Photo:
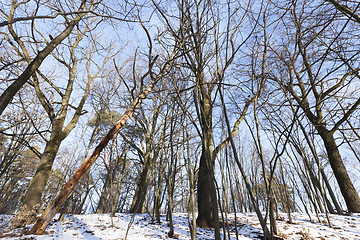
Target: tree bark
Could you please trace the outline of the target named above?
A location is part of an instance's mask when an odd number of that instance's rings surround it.
[[[340,190],[343,196],[347,206],[349,212],[360,213],[360,199],[358,194],[352,183],[342,160],[338,147],[336,143],[333,135],[331,132],[318,129],[319,134],[323,140],[325,147],[327,151],[329,162],[331,166],[340,188]]]
[[[115,213],[118,205],[120,193],[122,183],[122,179],[125,171],[126,163],[126,154],[127,150],[125,150],[119,159],[119,162],[122,161],[122,166],[121,170],[120,175],[117,181],[117,185],[115,194],[112,205],[111,210],[111,216],[115,216]]]
[[[214,227],[213,210],[212,212],[213,205],[211,197],[211,181],[210,174],[213,174],[208,165],[204,151],[204,149],[200,159],[200,164],[198,178],[197,191],[198,199],[197,197],[198,207],[198,212],[197,225],[201,227]]]
[[[147,189],[147,180],[151,165],[151,161],[150,157],[147,157],[147,159],[143,169],[141,173],[140,174],[135,193],[130,211],[130,213],[143,213],[143,208],[145,201]]]
[[[11,222],[10,230],[17,228],[24,227],[29,224],[33,223],[36,219],[36,215],[34,212],[38,213],[39,207],[40,207],[41,197],[44,190],[52,169],[52,166],[63,138],[59,132],[53,130],[50,140],[46,144],[44,152],[40,158],[40,162],[38,166],[35,174],[31,181],[29,186],[22,201],[21,206],[15,216]]]
[[[130,211],[132,213],[142,213],[144,210],[144,205],[146,197],[148,186],[148,181],[149,173],[153,168],[154,163],[157,159],[159,155],[160,147],[153,148],[155,135],[157,131],[157,121],[160,112],[159,107],[160,107],[156,102],[156,106],[153,113],[151,121],[151,128],[148,123],[144,128],[145,134],[145,150],[139,152],[143,157],[144,161],[143,163],[143,167],[142,171],[138,177],[137,185],[134,198],[133,199]],[[162,143],[163,137],[160,137],[160,141],[156,143],[159,147]]]
[[[109,210],[107,202],[111,186],[113,181],[113,177],[115,169],[112,169],[112,165],[110,164],[106,178],[104,184],[100,198],[97,208],[96,213],[105,213],[111,211]]]

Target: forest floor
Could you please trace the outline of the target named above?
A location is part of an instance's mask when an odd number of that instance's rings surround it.
[[[0,239],[34,239],[38,240],[63,239],[67,240],[76,239],[102,240],[124,239],[128,228],[127,240],[156,239],[168,239],[167,234],[169,230],[168,223],[164,215],[161,216],[161,222],[154,224],[150,215],[146,214],[134,214],[118,213],[113,219],[113,226],[111,223],[111,218],[109,214],[67,215],[63,222],[54,221],[50,223],[44,235],[28,235],[22,234],[20,230],[15,230],[9,233],[3,234],[4,230],[8,227],[12,216],[6,215],[0,215]],[[320,215],[320,222],[314,214],[311,217],[313,221],[310,221],[308,215],[301,213],[292,213],[293,224],[289,224],[286,213],[281,215],[281,219],[276,222],[279,230],[278,239],[301,239],[305,240],[312,239],[360,239],[360,214],[346,215],[342,216],[338,215],[330,215],[331,223],[333,224],[333,228],[328,227],[325,215]],[[254,213],[237,213],[237,221],[238,239],[261,239],[262,231],[256,216]],[[176,239],[190,239],[187,215],[182,213],[178,214],[174,214],[173,220]],[[211,229],[197,228],[197,239],[201,240],[208,239],[214,239],[214,231]],[[229,228],[231,240],[236,240],[236,233],[234,223],[234,215],[229,213]],[[31,225],[27,227],[28,230],[33,226]],[[227,235],[225,239],[229,239]]]

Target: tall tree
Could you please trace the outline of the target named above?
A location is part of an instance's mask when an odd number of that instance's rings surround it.
[[[352,42],[348,41],[354,33],[354,29],[347,22],[337,25],[337,16],[328,5],[320,6],[318,1],[303,1],[297,2],[293,1],[289,6],[288,17],[289,21],[284,21],[284,26],[289,33],[282,40],[284,45],[274,48],[280,64],[274,63],[276,67],[273,77],[287,93],[291,95],[320,136],[327,152],[329,162],[348,208],[349,212],[360,212],[360,198],[350,178],[343,161],[336,138],[336,133],[343,124],[359,108],[360,100],[356,96],[355,92],[347,93],[346,89],[355,85],[355,81],[360,78],[358,70],[352,66],[360,64],[356,59],[359,53],[355,50]],[[333,100],[338,98],[342,99],[342,103],[347,105],[346,111],[331,111],[341,107]],[[314,19],[318,19],[315,24]]]
[[[168,36],[176,41],[183,41],[186,43],[182,49],[184,56],[181,60],[181,66],[182,74],[177,81],[181,83],[181,79],[193,79],[193,105],[196,110],[202,146],[202,153],[200,160],[199,172],[197,189],[198,195],[198,224],[202,227],[211,227],[218,223],[216,194],[214,182],[214,169],[216,154],[229,143],[229,137],[214,148],[213,123],[213,111],[215,106],[216,94],[215,88],[217,84],[221,82],[225,75],[226,71],[232,63],[241,46],[248,39],[245,37],[240,41],[236,39],[238,33],[249,7],[246,2],[244,6],[237,2],[225,2],[197,1],[179,0],[167,11],[157,2],[153,1],[161,17],[160,20],[164,23]],[[253,96],[245,104],[240,116],[234,125],[233,131],[233,135],[237,134],[239,125],[243,118],[249,106],[254,101]],[[165,40],[162,44],[168,44]],[[244,12],[240,11],[244,7]],[[177,13],[176,17],[173,13]]]
[[[99,51],[94,42],[92,46],[88,44],[88,51],[84,53],[80,50],[85,36],[98,25],[99,21],[94,18],[85,20],[82,31],[79,27],[74,34],[70,34],[67,41],[68,47],[60,49],[51,55],[62,66],[67,70],[68,74],[65,86],[55,84],[54,80],[42,71],[38,70],[38,73],[32,75],[32,83],[39,101],[47,115],[51,125],[50,135],[46,141],[43,153],[41,155],[40,162],[22,201],[21,207],[13,221],[10,229],[20,227],[34,221],[34,215],[30,213],[39,210],[42,194],[50,174],[56,156],[60,147],[61,143],[70,133],[76,125],[80,117],[84,113],[83,109],[87,98],[90,92],[92,81],[101,75],[107,74],[103,69],[111,54],[111,48]],[[78,76],[79,66],[84,66],[86,73],[83,93],[76,106],[73,106],[74,96],[74,84],[82,85]],[[17,39],[22,51],[21,53],[28,62],[31,62],[30,54],[24,43],[19,38],[14,31],[10,31],[13,37]],[[96,65],[92,64],[94,55],[100,54],[105,51],[105,56],[102,60],[101,64]],[[46,87],[51,87],[58,95],[53,97],[52,92],[45,91]],[[80,96],[80,91],[77,91],[77,96]],[[71,116],[70,121],[66,120]],[[93,31],[92,35],[97,35]]]
[[[150,84],[141,92],[139,96],[135,98],[131,105],[124,113],[121,117],[116,123],[109,131],[106,136],[102,139],[89,158],[86,159],[70,179],[65,185],[63,189],[54,200],[46,209],[33,227],[30,231],[30,233],[35,234],[42,234],[47,226],[53,218],[57,212],[62,206],[67,198],[72,192],[79,181],[85,174],[90,167],[92,166],[99,156],[102,151],[107,145],[117,132],[124,126],[126,122],[134,113],[137,107],[144,101],[147,96],[152,90],[156,83],[161,80],[171,67],[174,60],[177,57],[178,53],[177,47],[175,47],[173,52],[170,54],[169,59],[162,64],[162,66],[157,74],[154,73],[152,68],[158,56],[153,58],[151,54],[151,49],[150,47],[149,62],[149,69],[142,77],[143,80],[148,76],[150,76],[151,80]],[[148,33],[145,27],[144,28],[147,33]],[[150,37],[149,39],[150,43],[151,41]]]

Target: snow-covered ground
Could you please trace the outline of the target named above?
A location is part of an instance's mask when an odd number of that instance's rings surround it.
[[[161,217],[161,224],[156,224],[152,223],[150,215],[144,214],[131,215],[133,214],[118,213],[113,219],[113,226],[109,214],[69,215],[68,214],[63,222],[53,221],[46,230],[46,234],[38,236],[34,235],[22,235],[18,229],[6,234],[1,233],[6,229],[10,222],[12,216],[4,215],[0,215],[0,238],[5,239],[36,239],[40,240],[61,239],[69,240],[74,239],[104,240],[117,239],[125,239],[126,232],[129,228],[127,240],[154,239],[168,239],[167,234],[169,230],[168,224],[164,216]],[[330,215],[331,222],[333,225],[333,229],[327,225],[325,215],[320,216],[321,224],[315,216],[311,216],[313,222],[310,221],[308,215],[300,213],[292,213],[293,224],[287,223],[287,215],[283,214],[283,220],[276,221],[279,231],[279,239],[360,239],[360,214],[355,214],[348,216]],[[239,239],[260,239],[262,234],[262,230],[255,214],[253,213],[237,213]],[[187,216],[186,214],[174,214],[174,222],[176,239],[190,239]],[[214,239],[214,232],[210,229],[197,228],[197,239]],[[231,234],[231,240],[235,240],[236,236],[234,224],[231,224],[229,229]],[[232,223],[234,219],[233,213],[228,216]]]

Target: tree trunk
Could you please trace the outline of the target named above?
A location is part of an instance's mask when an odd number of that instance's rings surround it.
[[[210,174],[213,174],[209,168],[205,154],[204,149],[200,159],[197,189],[198,199],[197,197],[198,205],[198,212],[197,225],[200,227],[214,227],[213,212],[212,210],[213,208],[211,196],[211,179]]]
[[[124,153],[128,152],[126,150],[122,153],[125,154],[124,158],[122,158],[123,154],[119,159],[119,161],[123,161],[121,170],[120,175],[117,181],[117,186],[111,209],[111,216],[115,216],[115,213],[118,205],[120,192],[122,183],[122,179],[125,171],[126,163],[126,154]]]
[[[148,178],[150,170],[153,168],[153,164],[156,160],[158,156],[159,151],[155,151],[152,147],[153,142],[156,131],[155,132],[156,126],[156,121],[159,115],[159,112],[157,108],[153,116],[151,129],[146,129],[146,141],[145,154],[143,155],[144,163],[143,169],[138,178],[137,186],[130,211],[132,213],[143,213],[144,209],[144,205],[146,197],[148,186]],[[163,143],[159,142],[157,144],[161,145]],[[152,155],[151,157],[151,153],[155,153]]]
[[[173,202],[173,197],[172,188],[171,184],[172,185],[170,181],[171,177],[171,172],[170,172],[167,180],[168,202],[168,209],[169,225],[170,229],[168,233],[168,237],[171,238],[175,237],[174,236],[174,228],[172,216]],[[169,171],[171,171],[170,168],[172,167],[170,164],[169,169]]]
[[[157,186],[155,186],[155,190],[154,205],[154,215],[153,219],[158,223],[160,223],[160,210],[162,201],[161,200],[162,196],[161,196],[163,180],[164,175],[165,171],[161,170],[158,176]]]
[[[334,204],[338,214],[342,215],[344,214],[338,202],[332,189],[332,187],[328,181],[328,180],[326,176],[323,168],[322,167],[321,172],[322,176],[326,186],[329,192],[331,198]]]
[[[36,219],[36,215],[34,212],[38,213],[40,207],[41,197],[44,190],[52,169],[52,166],[63,138],[58,134],[54,130],[50,139],[46,144],[44,152],[40,158],[40,162],[28,188],[23,199],[21,206],[12,221],[9,230],[17,228],[24,227],[29,224],[33,223]]]
[[[335,176],[339,185],[340,189],[345,201],[349,212],[360,213],[360,199],[358,194],[352,183],[350,178],[344,165],[337,145],[334,138],[333,133],[328,131],[326,132],[318,129],[319,134],[323,140],[325,147],[327,151],[329,161]]]
[[[200,110],[197,111],[200,121],[202,133],[202,154],[200,159],[197,190],[198,194],[198,212],[197,225],[200,227],[219,227],[219,219],[214,215],[217,215],[217,203],[214,179],[214,166],[215,162],[213,158],[213,140],[212,117],[212,107],[211,92],[208,92],[207,86],[204,83],[204,72],[199,68],[199,76],[197,80],[200,84],[197,99],[199,104]]]
[[[130,211],[130,213],[141,213],[143,212],[143,208],[145,201],[147,189],[147,180],[151,165],[150,163],[151,159],[149,158],[148,158],[140,175],[139,178],[137,186]]]
[[[186,117],[186,124],[184,128],[186,135],[186,150],[187,154],[186,158],[184,152],[183,154],[185,162],[185,166],[188,174],[189,190],[189,199],[187,211],[188,213],[188,220],[191,238],[191,240],[196,240],[196,216],[195,199],[194,188],[195,190],[194,177],[193,170],[192,169],[190,159],[190,150],[189,137],[189,133],[187,128],[188,124],[188,117]]]
[[[116,169],[112,169],[112,164],[110,164],[109,167],[108,171],[104,184],[100,198],[97,208],[96,213],[104,213],[109,212],[110,209],[106,207],[108,206],[107,203],[108,198],[110,189],[111,187],[113,177],[113,173],[115,170]]]

